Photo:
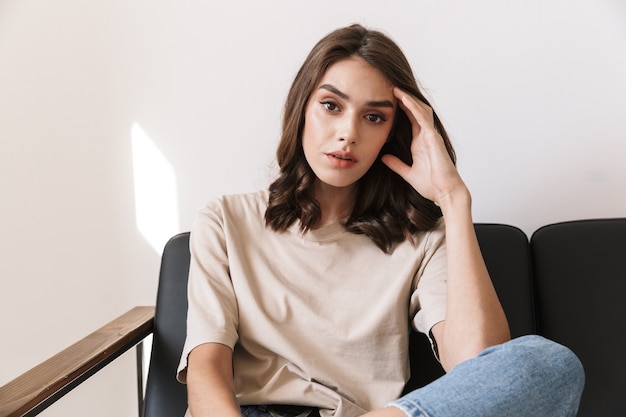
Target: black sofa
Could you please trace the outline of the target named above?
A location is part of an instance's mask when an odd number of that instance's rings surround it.
[[[539,334],[569,347],[578,355],[585,369],[586,381],[578,417],[625,417],[626,412],[626,218],[562,222],[542,227],[533,233],[529,242],[523,232],[512,227],[507,231],[506,226],[481,224],[475,226],[485,261],[508,319],[513,337],[529,334]],[[412,363],[413,375],[425,375],[411,380],[407,389],[421,386],[442,372],[436,361],[429,360],[426,373],[419,362]],[[411,347],[414,351],[412,357],[426,358],[429,347],[423,336],[414,333]]]
[[[512,335],[540,334],[570,347],[581,358],[586,374],[586,383],[578,417],[626,417],[626,268],[626,218],[572,221],[554,224],[540,228],[529,239],[519,228],[498,224],[476,224],[476,230],[485,261],[509,321]],[[128,349],[138,344],[149,332],[154,334],[145,397],[139,380],[139,414],[148,417],[182,416],[186,407],[186,387],[175,381],[175,371],[184,340],[187,302],[186,286],[189,263],[188,232],[171,238],[165,249],[162,261],[156,307],[137,307],[50,359],[0,388],[0,417],[35,415]],[[424,336],[416,333],[411,336],[411,361],[412,377],[405,390],[422,386],[443,373]],[[138,364],[141,365],[141,349],[138,349]]]

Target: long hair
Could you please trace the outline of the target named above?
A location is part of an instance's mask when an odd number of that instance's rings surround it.
[[[265,216],[266,225],[277,231],[284,231],[299,219],[302,232],[311,229],[321,217],[320,206],[314,196],[313,187],[316,177],[305,158],[302,143],[306,107],[312,93],[328,68],[342,59],[358,56],[378,70],[394,85],[430,105],[419,88],[408,61],[399,47],[383,33],[367,29],[359,25],[353,25],[335,30],[320,40],[311,51],[296,75],[285,102],[281,139],[276,154],[280,171],[278,177],[269,187],[269,201]],[[394,154],[407,164],[413,164],[410,149],[412,138],[411,124],[405,113],[398,107],[390,136],[373,165],[358,182],[355,203],[351,214],[344,225],[348,231],[368,236],[382,250],[389,253],[395,243],[408,239],[412,240],[417,232],[431,230],[442,215],[440,209],[431,201],[423,197],[399,176],[383,164],[380,157],[385,154]],[[455,153],[445,130],[438,117],[434,113],[434,126],[442,137],[451,160],[456,163]]]

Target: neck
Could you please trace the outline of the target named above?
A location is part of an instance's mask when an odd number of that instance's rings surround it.
[[[315,188],[315,197],[320,205],[321,215],[320,221],[314,227],[318,228],[335,223],[349,216],[353,208],[356,190],[355,186],[338,188],[318,183]]]

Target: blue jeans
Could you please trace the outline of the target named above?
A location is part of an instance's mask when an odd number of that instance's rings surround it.
[[[584,371],[578,358],[567,348],[539,336],[524,336],[486,350],[477,357],[459,364],[444,376],[421,388],[416,390],[389,404],[400,409],[409,417],[572,417],[576,416],[584,384]]]

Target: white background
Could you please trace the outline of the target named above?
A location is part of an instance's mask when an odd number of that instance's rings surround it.
[[[195,211],[208,199],[221,194],[255,190],[268,184],[274,173],[273,157],[279,134],[282,104],[295,72],[314,43],[333,28],[357,22],[385,31],[402,47],[453,139],[462,173],[474,195],[475,221],[509,223],[530,234],[542,225],[563,220],[626,216],[626,1],[611,0],[480,0],[334,1],[68,0],[0,0],[0,379],[1,385],[136,305],[154,304],[160,249],[169,235],[189,229]],[[134,355],[129,354],[46,411],[43,416],[130,416],[135,414]]]

